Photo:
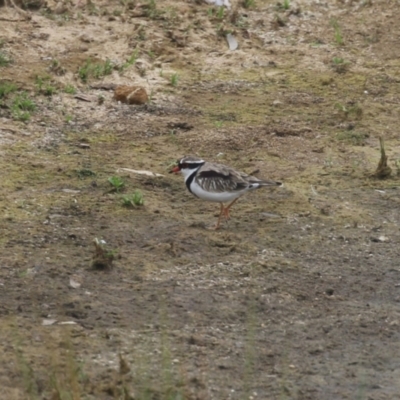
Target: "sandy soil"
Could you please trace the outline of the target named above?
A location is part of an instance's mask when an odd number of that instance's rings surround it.
[[[0,100],[1,206],[0,332],[1,344],[0,384],[3,399],[299,399],[400,399],[400,328],[400,227],[398,118],[400,110],[400,7],[396,1],[303,1],[280,3],[274,1],[232,2],[232,9],[223,11],[200,1],[103,1],[57,2],[25,1],[25,12],[0,3]],[[188,193],[181,177],[167,174],[173,162],[185,154],[195,154],[257,175],[283,181],[285,187],[272,191],[260,190],[244,197],[232,208],[232,219],[217,232],[206,228],[215,222],[219,206],[199,201]],[[108,84],[140,85],[146,88],[151,102],[141,106],[116,103]],[[378,137],[383,136],[392,174],[384,180],[373,177],[380,157]],[[103,259],[112,265],[103,269],[93,268],[96,238],[105,241]],[[124,207],[122,198],[140,190],[145,206]],[[107,178],[119,175],[126,185],[115,193]],[[231,52],[224,36],[232,32],[240,46]],[[162,176],[144,176],[125,169],[152,171]],[[34,111],[24,99],[35,103]],[[3,89],[15,85],[7,94]]]

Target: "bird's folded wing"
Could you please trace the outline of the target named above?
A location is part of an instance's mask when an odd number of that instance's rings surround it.
[[[205,190],[216,193],[240,191],[246,189],[249,185],[247,181],[239,174],[234,171],[225,168],[219,171],[211,169],[206,170],[202,170],[197,174],[196,179],[197,183]]]

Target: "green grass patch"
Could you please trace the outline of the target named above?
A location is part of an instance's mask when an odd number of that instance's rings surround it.
[[[35,84],[37,88],[37,92],[46,96],[51,96],[57,92],[57,88],[51,83],[51,78],[48,76],[36,76],[35,80]]]
[[[344,40],[342,34],[341,29],[337,20],[335,19],[331,19],[330,23],[334,30],[334,38],[337,45],[342,46],[344,45]]]
[[[339,73],[343,73],[346,72],[349,68],[350,62],[349,62],[344,59],[340,57],[333,57],[332,60],[332,67],[335,71]]]
[[[16,91],[17,89],[17,88],[13,83],[5,81],[6,82],[0,82],[0,99],[4,98],[9,94]]]
[[[122,198],[123,206],[128,207],[142,206],[144,205],[144,201],[142,192],[139,190],[137,190],[132,194],[122,196]]]
[[[157,4],[156,0],[148,0],[146,4],[145,2],[145,16],[151,19],[156,19],[160,18],[163,13],[163,11],[162,11],[157,8]]]
[[[36,110],[36,104],[33,100],[29,98],[27,92],[22,92],[15,96],[12,102],[11,108],[12,114],[14,119],[19,120],[25,122],[29,120],[32,112]]]
[[[95,63],[89,58],[84,65],[78,69],[78,75],[81,80],[86,83],[89,78],[93,78],[98,79],[107,75],[111,74],[114,68],[114,64],[108,59],[102,63]]]
[[[179,77],[177,73],[176,73],[172,75],[170,79],[170,84],[175,87],[176,86],[178,85]]]
[[[255,0],[243,0],[241,4],[242,4],[243,7],[247,9],[252,8],[255,6]]]
[[[137,50],[136,48],[132,54],[120,68],[120,71],[123,71],[132,65],[134,65],[135,64],[138,57],[139,52],[138,48]]]
[[[76,89],[73,85],[69,84],[67,84],[64,88],[64,92],[68,94],[76,94],[77,90]]]
[[[125,187],[125,183],[121,177],[117,176],[113,176],[108,178],[108,181],[113,188],[112,191],[114,191],[118,192]]]
[[[5,67],[11,64],[12,60],[4,51],[0,51],[0,67]]]
[[[370,138],[369,137],[369,134],[364,132],[360,132],[352,130],[348,130],[350,131],[343,131],[337,134],[337,139],[341,141],[343,141],[350,144],[360,146],[365,145],[366,139]]]

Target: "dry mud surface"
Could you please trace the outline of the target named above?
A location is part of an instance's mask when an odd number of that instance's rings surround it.
[[[0,381],[1,399],[316,399],[400,399],[400,231],[399,128],[400,96],[400,10],[399,1],[311,1],[285,2],[255,0],[241,3],[231,0],[232,10],[223,12],[200,1],[94,1],[33,3],[23,13],[10,6],[0,7],[0,55],[7,60],[0,67],[0,85],[15,84],[14,91],[0,98],[1,207],[0,330],[1,346]],[[219,206],[194,199],[187,191],[181,177],[167,174],[173,160],[190,153],[284,182],[283,189],[250,193],[232,208],[232,219],[217,232],[206,229],[215,221]],[[112,92],[101,88],[107,84],[144,85],[152,101],[142,106],[119,104],[112,99]],[[105,247],[115,258],[111,269],[92,269],[95,238],[106,241]],[[383,180],[372,177],[380,157],[378,136],[383,136],[392,174]],[[123,207],[121,196],[139,191],[143,194],[145,206]],[[109,60],[110,70],[85,77],[82,69],[89,61],[100,66]],[[23,92],[37,105],[25,115],[14,99]],[[119,176],[126,182],[120,193],[112,192],[108,177]],[[239,49],[230,52],[224,36],[229,31],[238,39]],[[136,174],[120,168],[151,171],[163,175],[156,177]]]

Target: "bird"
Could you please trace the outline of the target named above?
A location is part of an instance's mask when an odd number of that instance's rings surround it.
[[[206,161],[201,158],[193,156],[185,156],[177,161],[175,166],[170,171],[170,173],[182,173],[187,188],[194,196],[207,201],[220,203],[220,213],[214,229],[219,229],[223,216],[227,221],[230,217],[230,209],[233,205],[241,196],[250,191],[263,187],[273,187],[282,186],[281,182],[270,180],[263,180],[239,171],[225,165]],[[227,207],[223,203],[228,203]]]

